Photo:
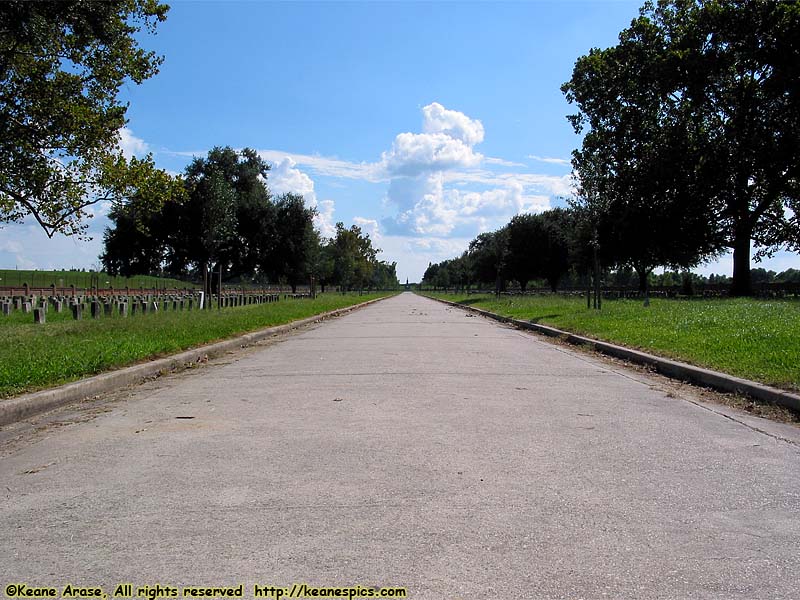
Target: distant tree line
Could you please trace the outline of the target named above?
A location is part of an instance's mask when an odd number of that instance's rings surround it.
[[[466,290],[470,288],[491,289],[500,292],[515,289],[524,292],[531,286],[556,291],[560,288],[578,288],[593,287],[596,282],[611,287],[631,287],[646,292],[651,287],[666,287],[681,286],[686,293],[691,293],[695,286],[713,284],[730,286],[733,278],[723,275],[702,276],[687,269],[668,270],[656,275],[652,269],[638,270],[629,263],[621,261],[612,267],[603,266],[596,272],[595,251],[589,233],[577,211],[571,208],[556,208],[542,213],[517,215],[507,225],[496,231],[482,233],[470,242],[468,249],[459,257],[429,264],[423,276],[422,285],[430,288]],[[760,268],[750,270],[750,279],[753,284],[778,283],[800,283],[800,270],[791,268],[779,273]]]
[[[338,222],[333,239],[324,239],[314,227],[315,209],[306,206],[302,196],[290,193],[274,196],[267,185],[269,165],[250,148],[239,153],[228,147],[216,147],[204,158],[196,158],[189,164],[169,198],[154,202],[147,187],[140,187],[128,203],[114,205],[109,215],[111,226],[105,230],[102,263],[108,274],[129,276],[144,274],[201,280],[206,273],[214,283],[221,270],[223,282],[284,282],[294,289],[314,278],[323,289],[333,284],[344,290],[397,287],[396,264],[379,261],[370,236],[354,225],[348,229]],[[162,194],[164,189],[158,188],[151,193]]]

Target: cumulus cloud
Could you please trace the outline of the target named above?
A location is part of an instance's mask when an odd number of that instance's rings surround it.
[[[445,183],[472,184],[503,187],[519,184],[527,190],[540,194],[546,194],[556,196],[567,197],[573,195],[575,191],[573,179],[571,174],[559,176],[529,173],[495,173],[483,170],[475,170],[471,171],[454,171],[444,173]]]
[[[471,167],[479,165],[483,157],[472,148],[483,140],[484,132],[481,122],[470,118],[461,112],[450,110],[435,102],[423,107],[423,133],[401,133],[397,135],[390,150],[382,154],[381,169],[390,176],[416,176],[426,173],[457,168]]]
[[[477,166],[483,157],[478,153],[474,152],[472,147],[463,141],[452,137],[444,133],[402,133],[397,135],[389,152],[382,153],[382,161],[386,170],[390,175],[413,176],[426,172],[462,167]]]
[[[307,206],[312,207],[317,203],[313,180],[306,174],[296,167],[297,164],[293,158],[287,156],[273,164],[268,174],[268,187],[274,194],[279,195],[287,193],[292,193],[302,195],[306,202]]]
[[[473,146],[484,141],[484,129],[482,123],[478,120],[474,120],[459,111],[449,110],[436,101],[422,108],[423,116],[423,132],[430,134],[444,134],[450,137],[461,141],[468,146]]]
[[[390,235],[450,237],[474,235],[478,232],[502,226],[511,217],[517,214],[544,210],[550,206],[550,194],[570,194],[571,182],[569,177],[496,172],[477,168],[481,163],[510,167],[517,165],[501,159],[484,157],[473,148],[484,139],[485,131],[480,121],[435,102],[423,107],[422,133],[402,133],[397,135],[390,150],[381,156],[384,169],[391,179],[386,196],[386,205],[397,209],[397,214],[381,221]]]
[[[526,194],[523,185],[512,180],[503,187],[475,191],[444,187],[445,178],[442,172],[421,177],[394,180],[388,193],[401,210],[397,215],[384,220],[385,229],[396,235],[427,235],[441,237],[456,235],[467,235],[501,226],[513,215],[528,212],[539,212],[549,208],[549,196]]]
[[[379,241],[381,238],[379,223],[374,219],[370,219],[357,216],[353,218],[354,225],[360,227],[363,233],[367,233],[373,241]]]
[[[136,137],[129,128],[123,127],[119,132],[119,146],[124,156],[129,159],[133,157],[139,157],[145,155],[149,150],[149,146],[143,139]]]
[[[335,202],[329,199],[318,201],[316,195],[314,182],[311,177],[299,169],[293,157],[285,156],[274,161],[268,175],[268,187],[275,194],[293,193],[302,195],[307,207],[316,209],[317,213],[314,219],[314,225],[323,237],[331,237],[335,235],[334,213],[335,209]]]
[[[323,237],[330,238],[334,237],[336,229],[335,227],[333,214],[335,210],[335,205],[333,200],[322,200],[317,207],[317,214],[314,218],[314,223],[320,233]]]
[[[384,235],[380,243],[382,251],[379,255],[380,260],[397,261],[398,278],[403,282],[408,278],[412,282],[418,282],[430,262],[437,262],[460,255],[467,248],[471,237],[453,238],[440,238],[397,236]]]

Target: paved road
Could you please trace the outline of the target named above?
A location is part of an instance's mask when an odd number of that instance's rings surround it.
[[[522,598],[800,598],[800,435],[764,422],[764,432],[784,431],[786,439],[753,429],[754,419],[730,417],[666,393],[645,376],[417,296],[403,294],[220,364],[144,386],[102,413],[51,419],[16,442],[7,428],[0,466],[0,579],[37,584],[239,584],[276,584],[406,586],[412,599]]]

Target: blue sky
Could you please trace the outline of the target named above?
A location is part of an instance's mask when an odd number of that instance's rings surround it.
[[[638,12],[640,2],[563,2],[422,3],[176,2],[155,36],[142,36],[142,45],[165,56],[160,74],[139,86],[127,85],[122,93],[130,105],[122,147],[131,154],[152,152],[158,166],[179,173],[194,155],[202,155],[215,145],[256,148],[274,166],[267,183],[274,192],[297,191],[320,212],[317,225],[325,235],[337,221],[359,225],[369,231],[386,260],[397,261],[400,279],[418,280],[428,263],[458,255],[476,234],[504,225],[514,214],[562,205],[570,190],[569,152],[580,142],[565,118],[572,110],[559,91],[577,58],[594,46],[607,47]],[[97,207],[90,229],[94,239],[88,243],[62,237],[49,240],[31,223],[5,227],[0,233],[0,267],[39,268],[92,267],[102,249],[105,207]],[[798,256],[782,253],[763,265],[776,270],[800,266]],[[700,270],[731,273],[730,257],[724,257]]]

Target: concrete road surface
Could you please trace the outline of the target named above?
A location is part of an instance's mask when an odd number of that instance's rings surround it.
[[[111,598],[114,585],[244,585],[244,597],[254,597],[252,585],[405,587],[412,599],[639,598],[800,598],[800,441],[798,430],[688,401],[669,393],[643,374],[407,293],[220,363],[153,382],[101,404],[64,410],[32,424],[7,427],[0,434],[0,584],[23,582],[30,586],[101,585]]]

